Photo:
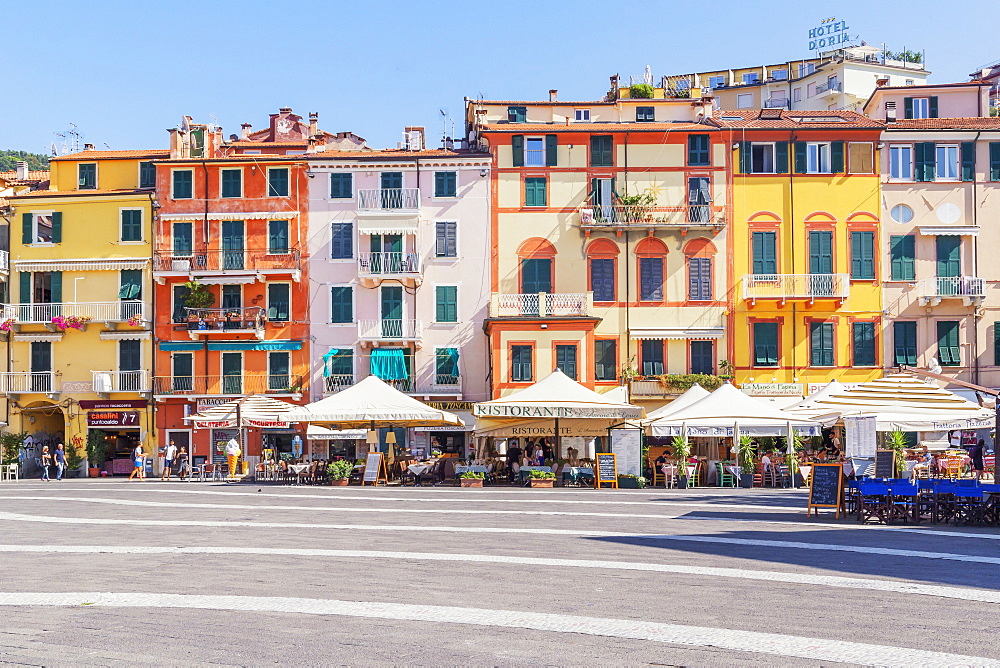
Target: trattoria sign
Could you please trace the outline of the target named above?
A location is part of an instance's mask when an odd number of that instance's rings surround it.
[[[845,21],[838,21],[834,18],[829,18],[822,21],[820,25],[809,30],[808,34],[809,46],[809,51],[815,51],[838,46],[852,41],[848,33],[849,27]]]
[[[89,427],[139,427],[139,411],[88,411],[87,416],[87,422]]]
[[[599,406],[589,407],[562,407],[509,404],[494,404],[484,403],[475,405],[473,412],[475,416],[487,418],[519,418],[536,419],[540,418],[553,419],[562,418],[633,419],[642,417],[642,409],[638,407],[603,407]]]

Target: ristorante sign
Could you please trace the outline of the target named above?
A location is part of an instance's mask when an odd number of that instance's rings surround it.
[[[547,418],[551,419],[564,418],[628,419],[642,418],[642,409],[638,407],[567,407],[537,406],[510,404],[475,404],[473,414],[478,417],[491,418],[521,418],[530,419]]]

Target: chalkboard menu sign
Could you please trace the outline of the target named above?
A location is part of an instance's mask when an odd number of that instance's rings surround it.
[[[895,465],[895,452],[891,450],[876,450],[875,471],[874,476],[877,478],[890,478],[894,477]]]
[[[819,507],[836,508],[836,515],[839,519],[840,510],[843,504],[843,466],[839,463],[813,465],[811,477],[811,484],[808,503],[807,514],[811,514],[815,511],[817,515]]]
[[[596,460],[597,462],[595,480],[595,487],[600,488],[602,484],[610,484],[616,488],[618,487],[617,478],[617,473],[616,456],[611,453],[596,453]]]
[[[362,484],[370,483],[376,485],[379,480],[386,481],[386,477],[382,460],[382,452],[371,452],[367,455]]]

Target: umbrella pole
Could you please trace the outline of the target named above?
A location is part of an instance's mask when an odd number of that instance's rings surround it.
[[[555,433],[555,459],[561,458],[561,442],[559,428],[559,418],[555,418],[555,423],[554,427]]]

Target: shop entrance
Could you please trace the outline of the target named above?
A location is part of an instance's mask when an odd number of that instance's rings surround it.
[[[466,449],[466,445],[467,441],[465,432],[430,432],[430,446],[431,450],[440,450],[443,455],[455,456],[459,458],[466,458],[469,454]]]
[[[212,439],[211,460],[213,464],[225,464],[227,461],[225,450],[227,442],[232,439],[240,440],[240,433],[238,429],[212,429]],[[240,449],[244,449],[243,444]]]
[[[276,459],[279,461],[291,462],[295,459],[293,449],[293,438],[296,434],[292,431],[278,433],[274,432],[264,431],[262,434],[262,448],[273,450],[276,454]]]

